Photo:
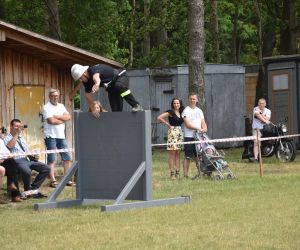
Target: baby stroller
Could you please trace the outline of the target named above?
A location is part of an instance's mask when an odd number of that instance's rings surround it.
[[[196,164],[198,171],[197,177],[205,176],[210,177],[215,180],[222,180],[226,178],[229,179],[235,179],[236,177],[230,169],[227,162],[224,159],[224,153],[219,153],[216,149],[211,143],[207,142],[201,143],[195,143],[196,153]],[[195,141],[202,141],[209,140],[209,137],[204,133],[198,131],[194,131],[194,137]]]

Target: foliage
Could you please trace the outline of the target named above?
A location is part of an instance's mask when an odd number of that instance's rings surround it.
[[[169,66],[188,63],[188,29],[187,25],[188,11],[187,6],[189,1],[175,0],[151,0],[151,14],[147,18],[144,13],[144,0],[91,0],[87,1],[77,0],[70,1],[66,0],[59,0],[60,23],[63,41],[120,62],[126,65],[130,64],[131,44],[133,48],[133,68],[160,66],[164,57],[168,60]],[[232,63],[233,29],[237,10],[237,36],[238,54],[239,62],[243,64],[252,63],[257,63],[258,45],[257,18],[254,5],[254,0],[218,0],[218,12],[220,47],[219,53],[222,63]],[[0,14],[4,20],[41,34],[47,35],[46,20],[46,6],[45,1],[35,0],[30,1],[14,0],[1,0]],[[261,0],[260,8],[264,43],[270,43],[268,54],[278,54],[280,42],[280,28],[283,22],[281,17],[283,0]],[[212,11],[210,0],[205,0],[205,21],[206,43],[205,57],[207,62],[213,63],[212,50],[212,40],[215,39],[211,28],[210,19]],[[151,37],[151,50],[149,55],[144,54],[143,50],[145,34]],[[167,31],[167,42],[163,44],[157,44],[157,33],[163,30]],[[274,44],[269,38],[270,32],[274,32]],[[300,8],[298,0],[297,0],[297,12]]]
[[[16,25],[35,32],[41,34],[46,35],[46,24],[44,2],[39,0],[26,1],[18,0],[3,0],[4,9],[3,13],[4,17],[3,19],[7,21]]]

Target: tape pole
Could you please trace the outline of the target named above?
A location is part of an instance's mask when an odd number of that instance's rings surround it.
[[[261,140],[258,139],[260,139],[258,133],[259,132],[257,128],[257,133],[256,133],[258,145],[259,162],[259,167],[260,177],[261,177],[263,176],[262,163],[261,146]]]

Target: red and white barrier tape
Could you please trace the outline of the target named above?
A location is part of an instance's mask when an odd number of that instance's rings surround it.
[[[44,150],[34,150],[25,152],[11,153],[0,153],[0,159],[4,159],[14,157],[20,156],[37,155],[54,153],[67,152],[72,152],[74,151],[73,147],[68,149],[64,149]],[[230,142],[241,141],[254,140],[257,138],[254,136],[246,136],[244,137],[237,137],[218,139],[213,139],[197,141],[185,142],[176,143],[172,143],[172,145],[181,145],[190,144],[207,143]],[[284,138],[298,137],[300,134],[295,134],[293,135],[288,135],[275,137],[271,137],[259,138],[260,141],[270,140],[274,140]],[[150,145],[153,147],[164,146],[171,145],[167,143],[163,143],[161,144],[154,144]]]
[[[296,137],[300,136],[300,134],[296,134],[292,135],[288,135],[275,137],[266,137],[258,139],[261,141],[272,140],[274,140],[284,138]]]
[[[0,159],[4,159],[9,158],[21,156],[35,155],[48,154],[53,153],[68,152],[72,152],[75,150],[72,148],[68,148],[70,149],[62,149],[44,150],[33,150],[25,152],[11,153],[0,153]]]
[[[152,147],[162,146],[173,145],[182,145],[189,144],[208,143],[226,142],[245,141],[250,140],[254,140],[257,138],[254,136],[246,136],[244,137],[235,137],[231,138],[215,139],[204,140],[198,141],[184,142],[168,144],[169,143],[156,144],[152,144]],[[259,138],[260,141],[269,140],[273,140],[283,138],[297,137],[300,136],[300,134],[295,134],[293,135],[289,135],[274,137]]]

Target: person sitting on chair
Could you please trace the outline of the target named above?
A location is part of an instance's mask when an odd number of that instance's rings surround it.
[[[48,176],[50,172],[50,168],[45,164],[41,162],[37,161],[32,161],[26,156],[15,156],[15,160],[17,164],[17,168],[21,173],[24,185],[24,191],[33,191],[38,189]],[[29,148],[25,140],[21,135],[22,131],[23,131],[24,127],[19,119],[13,119],[10,123],[10,133],[4,137],[4,141],[7,148],[13,153],[21,153],[28,152]],[[33,169],[39,173],[31,184],[31,174]]]

